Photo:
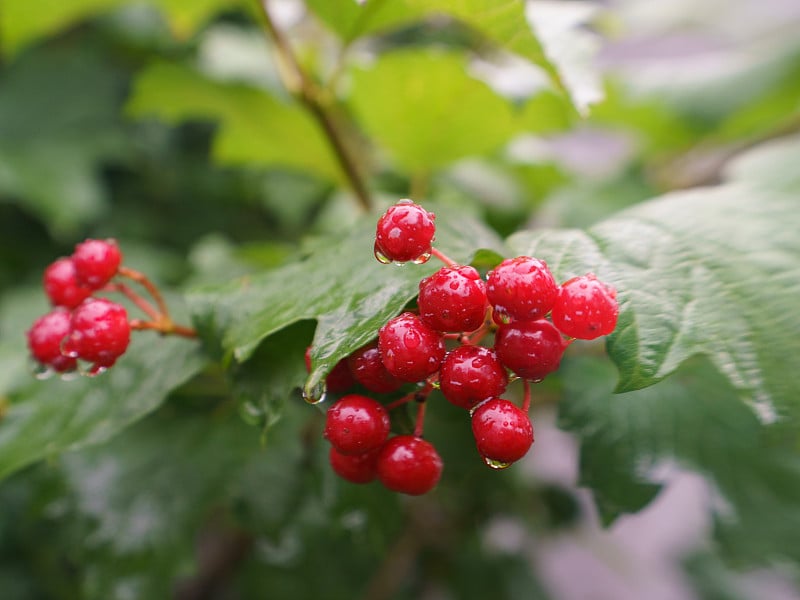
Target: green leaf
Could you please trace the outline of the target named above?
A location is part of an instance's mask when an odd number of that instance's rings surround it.
[[[450,53],[417,51],[398,51],[383,55],[372,66],[353,70],[353,87],[350,100],[359,119],[369,134],[387,149],[402,166],[414,172],[425,172],[442,167],[458,159],[493,151],[507,141],[514,132],[514,117],[509,103],[495,93],[484,83],[469,76],[466,71],[465,56]],[[491,115],[491,119],[482,119],[478,115]]]
[[[226,285],[195,289],[188,298],[195,321],[205,336],[221,340],[222,349],[239,361],[247,360],[263,339],[291,324],[304,319],[315,319],[319,322],[314,336],[313,371],[308,386],[321,380],[337,361],[375,337],[379,328],[417,294],[419,280],[441,267],[435,259],[424,265],[382,265],[373,256],[375,215],[363,221],[356,229],[317,243],[315,252],[305,260],[262,274],[243,277]],[[504,255],[503,246],[494,234],[480,223],[449,208],[427,206],[437,214],[436,246],[456,261],[467,263],[479,248],[493,249]]]
[[[800,496],[800,459],[795,450],[779,445],[751,411],[738,400],[739,392],[705,359],[689,361],[670,379],[646,389],[613,395],[614,369],[609,363],[595,357],[566,360],[562,373],[565,389],[565,400],[560,406],[559,425],[578,436],[581,442],[581,483],[591,487],[605,517],[609,520],[622,512],[636,511],[648,503],[654,494],[641,493],[649,489],[654,493],[665,476],[661,467],[670,460],[709,477],[726,502],[708,506],[715,511],[717,537],[727,553],[739,559],[761,562],[780,557],[800,558],[800,521],[796,509]]]
[[[670,194],[633,207],[584,231],[576,230],[525,232],[512,236],[508,243],[517,253],[535,255],[547,261],[561,280],[590,271],[617,287],[621,309],[617,330],[608,339],[608,351],[620,370],[619,391],[628,391],[654,384],[676,370],[683,361],[696,354],[706,354],[766,422],[787,414],[798,417],[798,384],[791,375],[794,357],[800,352],[800,313],[793,309],[800,286],[800,239],[786,223],[797,223],[797,204],[795,196],[752,183],[737,182],[721,186]]]
[[[423,14],[422,10],[412,8],[404,3],[393,0],[369,0],[364,3],[358,3],[353,0],[307,0],[306,5],[330,28],[347,44],[360,37],[382,32],[398,27],[413,21]]]
[[[265,90],[241,84],[230,84],[214,81],[183,65],[157,61],[140,73],[135,82],[133,91],[126,108],[128,114],[137,117],[154,116],[169,123],[179,123],[192,119],[219,120],[220,128],[214,140],[213,153],[216,160],[224,164],[244,165],[248,164],[279,165],[307,170],[332,181],[341,181],[342,175],[334,156],[316,123],[297,104],[288,104],[272,96]]]
[[[97,216],[104,207],[105,191],[97,172],[98,162],[119,158],[125,150],[125,136],[118,116],[122,79],[112,63],[89,46],[65,46],[57,48],[45,48],[27,53],[0,74],[0,190],[44,221],[53,233],[65,236],[73,233],[80,224]]]
[[[106,373],[96,378],[80,378],[71,382],[57,379],[36,382],[10,394],[10,404],[0,427],[0,478],[32,462],[68,450],[105,441],[160,406],[170,392],[200,370],[205,362],[194,342],[173,338],[158,338],[144,333],[135,337],[124,356]]]
[[[0,51],[4,54],[13,55],[25,46],[40,38],[54,34],[77,22],[126,4],[128,0],[72,0],[65,2],[58,0],[39,0],[34,3],[24,0],[4,0],[0,13]],[[211,16],[223,8],[240,5],[242,0],[149,0],[150,3],[164,12],[174,32],[181,37],[187,37],[192,33]]]

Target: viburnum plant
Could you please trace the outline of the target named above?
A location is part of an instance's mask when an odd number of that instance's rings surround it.
[[[39,377],[45,377],[55,373],[66,375],[78,371],[82,374],[95,376],[110,368],[125,352],[130,342],[131,330],[155,330],[162,334],[195,337],[197,333],[191,328],[174,323],[160,291],[145,275],[122,264],[122,254],[115,239],[88,239],[77,245],[71,256],[57,259],[46,268],[43,277],[43,287],[53,309],[36,320],[27,333],[28,346]],[[126,297],[146,315],[148,319],[130,319],[124,306],[98,294],[119,293]],[[144,298],[127,284],[126,280],[140,284],[151,297],[153,303]]]
[[[615,289],[589,273],[558,285],[544,260],[526,255],[504,260],[487,274],[486,283],[474,266],[460,265],[433,246],[436,215],[407,198],[390,207],[377,221],[374,255],[382,264],[426,263],[433,255],[445,264],[440,270],[420,281],[416,308],[393,317],[378,330],[376,339],[339,362],[325,380],[328,392],[344,392],[357,383],[373,394],[391,393],[407,383],[416,384],[416,389],[384,405],[373,398],[349,393],[328,407],[324,435],[331,444],[329,459],[334,472],[352,483],[367,483],[376,478],[389,489],[415,496],[430,491],[440,479],[444,463],[432,444],[423,439],[425,411],[430,393],[439,388],[447,401],[469,411],[477,452],[489,467],[502,470],[523,457],[535,440],[530,418],[531,382],[538,383],[558,368],[564,351],[575,339],[589,340],[612,333],[619,314]],[[413,401],[417,406],[413,435],[402,434],[390,438],[390,410]],[[524,392],[521,408],[501,397],[511,379],[521,379]],[[306,353],[306,364],[310,371],[310,347]],[[491,339],[491,348],[480,344]]]

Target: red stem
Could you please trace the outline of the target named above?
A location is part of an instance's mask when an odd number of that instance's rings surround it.
[[[133,303],[149,317],[154,320],[158,320],[162,317],[155,308],[147,300],[143,298],[128,286],[122,283],[109,283],[103,289],[103,291],[114,292],[120,292],[133,302]]]
[[[527,414],[529,411],[531,404],[531,392],[530,381],[527,379],[523,379],[523,388],[524,392],[522,410]]]
[[[434,256],[443,262],[446,266],[450,267],[457,266],[458,263],[437,249],[433,247],[431,249],[431,255]]]
[[[414,433],[414,437],[421,438],[423,434],[425,413],[427,404],[427,400],[423,400],[418,402],[417,413],[416,417]]]
[[[132,330],[154,330],[166,335],[177,335],[189,338],[196,338],[198,333],[194,329],[158,319],[151,321],[146,321],[138,319],[130,320],[130,326]]]
[[[142,273],[133,269],[121,265],[118,270],[119,275],[130,279],[143,286],[154,300],[162,317],[169,320],[169,310],[158,288]]]

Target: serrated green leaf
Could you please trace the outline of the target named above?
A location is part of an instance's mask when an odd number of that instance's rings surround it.
[[[738,398],[739,394],[725,377],[705,360],[694,360],[687,363],[670,379],[646,389],[613,395],[614,370],[608,361],[592,358],[566,360],[562,372],[566,397],[560,406],[559,425],[577,436],[581,442],[581,483],[591,487],[604,515],[612,519],[621,513],[639,510],[649,502],[653,494],[641,495],[640,490],[655,490],[662,481],[659,468],[670,461],[707,476],[726,501],[708,505],[715,512],[717,538],[731,556],[757,563],[783,557],[800,558],[800,522],[796,509],[800,496],[800,461],[794,451],[776,444],[770,439],[769,431]]]
[[[484,83],[467,75],[465,56],[457,54],[425,51],[399,51],[385,54],[373,65],[353,70],[353,87],[350,100],[359,119],[369,134],[388,150],[398,163],[414,172],[425,172],[442,167],[458,159],[495,150],[510,138],[514,131],[514,117],[509,102],[497,95]],[[488,120],[479,115],[492,115]]]
[[[315,253],[306,259],[263,274],[244,277],[223,286],[195,289],[188,298],[195,321],[204,334],[221,340],[222,348],[240,362],[248,359],[263,339],[291,324],[304,319],[316,319],[318,324],[314,338],[312,382],[321,380],[337,361],[376,336],[379,328],[417,294],[419,280],[442,266],[434,260],[424,265],[382,265],[373,257],[373,247],[376,216],[371,216],[353,230],[317,244]],[[479,248],[487,248],[504,254],[502,243],[492,232],[478,222],[450,208],[425,206],[437,214],[436,246],[456,261],[467,263]]]
[[[359,3],[353,0],[307,0],[306,4],[314,13],[346,43],[351,42],[360,37],[389,30],[401,26],[418,18],[423,14],[422,10],[412,8],[401,1],[393,0],[369,0],[363,3]]]
[[[34,383],[11,394],[9,406],[0,425],[0,478],[30,463],[61,452],[104,441],[160,406],[170,392],[200,370],[205,362],[194,342],[173,338],[158,338],[145,334],[134,338],[125,355],[106,373],[96,378],[82,378],[72,381],[62,381],[58,378]]]
[[[696,354],[706,354],[766,422],[787,415],[798,416],[798,384],[791,375],[793,358],[800,350],[800,315],[793,307],[800,288],[800,238],[790,223],[798,223],[797,201],[793,196],[756,185],[733,183],[718,187],[675,193],[635,206],[586,230],[526,232],[514,235],[508,242],[517,253],[536,255],[549,262],[560,280],[591,271],[618,289],[621,312],[616,331],[608,339],[608,352],[621,371],[618,391],[628,391],[652,385],[677,369],[683,361]]]
[[[153,116],[170,123],[178,123],[191,119],[205,119],[220,122],[220,128],[214,140],[213,155],[219,163],[241,165],[245,164],[278,165],[308,170],[326,179],[338,182],[342,179],[341,172],[328,144],[317,125],[298,105],[285,103],[272,96],[265,90],[245,85],[217,82],[185,66],[176,63],[156,62],[140,73],[134,84],[134,89],[126,108],[128,114],[137,117]]]
[[[4,54],[12,55],[39,38],[54,34],[75,23],[125,4],[128,0],[72,0],[65,2],[58,0],[39,0],[33,3],[26,0],[4,0],[0,12],[0,47]],[[174,32],[181,37],[186,37],[220,9],[241,4],[241,0],[149,0],[150,4],[160,9],[167,17]]]

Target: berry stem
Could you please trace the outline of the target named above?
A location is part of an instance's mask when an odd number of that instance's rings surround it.
[[[431,255],[442,261],[446,266],[451,267],[456,266],[459,264],[433,246],[431,249]]]
[[[386,410],[392,410],[396,408],[414,400],[417,392],[411,392],[392,402],[386,405]]]
[[[103,291],[110,292],[120,292],[133,302],[135,305],[154,321],[162,318],[158,311],[147,300],[143,298],[128,286],[122,283],[111,283],[104,286]]]
[[[140,272],[124,266],[120,266],[118,270],[118,274],[140,284],[145,288],[156,303],[160,315],[162,319],[170,320],[168,307],[157,287],[151,282],[147,276]]]
[[[138,319],[134,319],[130,321],[130,326],[132,330],[154,330],[166,335],[176,335],[189,338],[196,338],[198,333],[194,329],[176,324],[168,319],[157,319],[150,321],[146,321]]]
[[[531,404],[531,390],[530,381],[527,379],[523,379],[523,398],[522,411],[527,414],[529,411]]]
[[[361,172],[351,149],[346,142],[342,129],[330,109],[329,103],[317,84],[304,70],[288,40],[275,24],[267,8],[268,0],[256,0],[261,18],[262,26],[267,36],[273,43],[277,51],[279,75],[285,87],[307,110],[321,128],[361,208],[367,213],[372,207],[372,200]]]
[[[421,438],[423,434],[424,425],[424,421],[427,403],[426,398],[422,398],[424,399],[418,401],[414,432],[414,437]]]

